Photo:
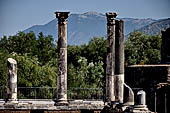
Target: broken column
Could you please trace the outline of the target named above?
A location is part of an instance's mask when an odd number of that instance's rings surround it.
[[[15,103],[18,103],[17,98],[17,64],[16,60],[12,59],[13,58],[9,58],[7,59],[7,63],[8,77],[8,81],[7,96],[7,103],[13,103],[11,104]]]
[[[108,12],[107,14],[106,12],[107,22],[107,52],[106,67],[106,101],[109,102],[115,101],[114,86],[114,78],[115,62],[115,22],[117,14],[117,13]]]
[[[145,107],[146,103],[146,95],[144,91],[142,90],[141,90],[137,92],[137,105],[144,105]]]
[[[67,19],[69,15],[69,12],[55,12],[56,16],[57,19],[58,17],[58,51],[59,49],[58,58],[58,77],[57,94],[57,103],[62,104],[67,104]]]
[[[123,103],[124,89],[124,24],[123,20],[116,20],[116,24],[115,37],[115,74],[114,78],[115,84],[115,101],[119,103]]]
[[[128,85],[124,83],[124,105],[128,106],[133,105],[134,105],[134,94],[132,90]]]
[[[146,104],[146,95],[145,91],[141,90],[137,92],[137,101],[134,107],[133,111],[149,111]]]

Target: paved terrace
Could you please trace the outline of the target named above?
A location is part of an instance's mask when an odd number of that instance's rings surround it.
[[[91,110],[89,109],[94,110],[102,110],[104,107],[104,102],[102,101],[89,101],[79,100],[75,100],[71,101],[73,100],[68,101],[68,105],[55,105],[55,101],[54,101],[50,99],[22,99],[18,100],[18,104],[9,104],[5,103],[5,102],[2,98],[0,101],[0,110],[12,109],[21,110],[41,110],[39,109],[44,110],[77,110],[84,109]]]

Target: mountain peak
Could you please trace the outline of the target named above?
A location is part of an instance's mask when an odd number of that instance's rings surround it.
[[[107,22],[106,17],[104,14],[96,12],[87,12],[83,14],[71,14],[68,20],[68,44],[71,45],[80,45],[86,43],[92,38],[95,36],[97,37],[106,36],[107,29],[106,28]],[[45,36],[46,35],[52,35],[56,41],[57,39],[58,34],[57,29],[58,29],[57,24],[57,19],[55,19],[51,21],[44,25],[34,26],[23,31],[26,33],[30,31],[32,31],[37,35],[40,33],[38,32],[43,32]],[[123,18],[123,19],[125,23],[125,32],[124,34],[126,35],[133,31],[135,29],[137,30],[154,22],[158,22],[156,20],[148,19],[139,19],[127,18]],[[151,24],[156,26],[151,28],[153,28],[152,31],[154,31],[153,29],[158,28],[162,28],[165,26],[162,24],[170,25],[169,21],[167,20],[162,20],[162,22],[160,24]],[[155,30],[158,31],[159,33],[159,30]],[[145,28],[144,31],[146,31]],[[149,30],[151,31],[150,28]],[[157,26],[155,25],[159,25]]]
[[[88,15],[86,16],[90,15],[101,16],[103,16],[103,14],[97,12],[91,11],[89,12],[83,13],[83,15]]]

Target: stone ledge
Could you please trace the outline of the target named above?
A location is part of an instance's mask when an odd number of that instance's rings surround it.
[[[5,101],[1,101],[0,104],[0,110],[5,110],[9,109],[8,110],[12,109],[21,110],[41,110],[39,109],[44,110],[77,110],[84,109],[91,110],[89,109],[98,110],[102,110],[104,106],[104,102],[102,101],[69,101],[69,104],[64,106],[55,106],[55,102],[52,100],[44,101],[43,100],[35,101],[37,100],[33,101],[24,100],[20,100],[19,99],[18,104],[5,104]]]
[[[131,65],[127,67],[170,67],[170,64],[157,64],[153,65]]]

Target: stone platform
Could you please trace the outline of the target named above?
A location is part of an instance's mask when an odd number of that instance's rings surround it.
[[[18,104],[13,104],[7,103],[6,104],[4,100],[0,100],[0,110],[15,110],[13,109],[18,110],[80,110],[82,109],[87,110],[85,109],[90,110],[102,110],[104,107],[104,102],[102,101],[89,101],[77,100],[71,101],[73,100],[68,101],[68,105],[59,105],[55,106],[55,101],[47,99],[48,100],[43,99],[43,100],[41,99],[37,100],[39,99],[33,100],[35,99],[30,100],[32,99],[27,100],[29,99],[20,99],[19,101],[18,99]]]

